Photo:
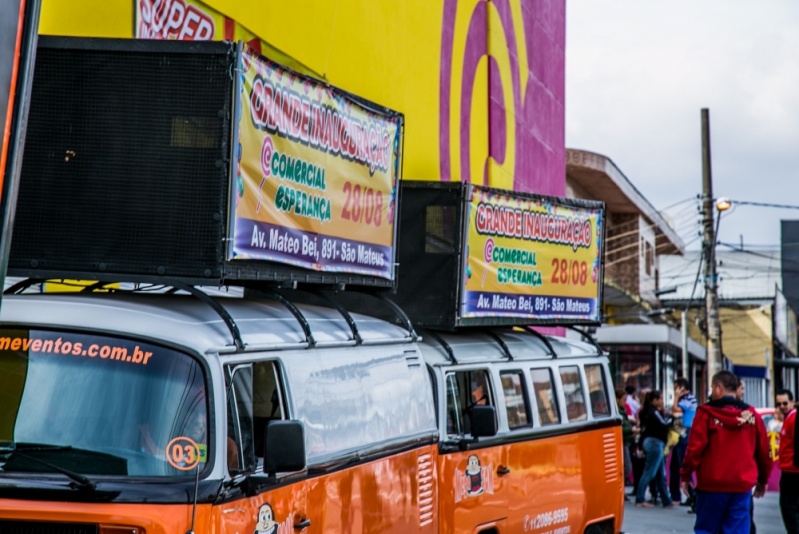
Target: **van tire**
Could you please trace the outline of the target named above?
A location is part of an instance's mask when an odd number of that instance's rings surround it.
[[[613,534],[613,521],[611,520],[601,522],[589,525],[585,528],[584,534]]]

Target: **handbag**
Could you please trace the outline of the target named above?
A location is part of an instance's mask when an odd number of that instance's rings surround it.
[[[671,428],[668,433],[666,444],[664,450],[664,456],[668,456],[669,453],[674,446],[679,442],[680,436],[679,432]]]

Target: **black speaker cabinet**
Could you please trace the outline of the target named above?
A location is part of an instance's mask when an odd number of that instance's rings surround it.
[[[9,261],[8,275],[36,278],[120,279],[156,282],[166,277],[207,284],[247,281],[292,281],[341,284],[393,285],[394,281],[342,273],[325,273],[267,262],[228,261],[226,257],[231,189],[231,141],[235,111],[234,93],[237,52],[236,43],[65,38],[42,36],[39,41]]]

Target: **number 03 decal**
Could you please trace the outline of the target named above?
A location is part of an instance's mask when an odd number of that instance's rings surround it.
[[[200,461],[200,451],[199,447],[195,441],[187,437],[176,437],[169,442],[166,448],[166,457],[169,464],[178,470],[187,471],[196,467]]]

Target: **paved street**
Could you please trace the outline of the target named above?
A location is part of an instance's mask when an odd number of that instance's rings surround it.
[[[687,513],[688,508],[680,506],[672,509],[654,508],[637,508],[631,500],[625,504],[625,514],[623,526],[623,532],[630,534],[662,534],[669,533],[692,534],[695,516]],[[755,522],[758,534],[779,534],[785,532],[780,514],[778,502],[779,494],[775,492],[769,492],[761,499],[755,500]]]

